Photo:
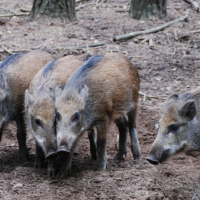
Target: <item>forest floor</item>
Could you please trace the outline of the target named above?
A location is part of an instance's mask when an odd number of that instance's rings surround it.
[[[140,200],[191,200],[198,180],[200,165],[200,159],[178,154],[159,166],[153,166],[145,160],[157,133],[156,127],[163,105],[164,99],[168,96],[175,93],[180,94],[199,87],[200,78],[200,34],[189,32],[200,29],[199,13],[183,0],[168,0],[168,17],[165,21],[161,20],[136,20],[129,17],[128,12],[131,0],[108,0],[97,5],[93,1],[83,2],[76,6],[94,3],[77,11],[77,21],[70,23],[57,20],[43,20],[42,18],[35,22],[29,22],[27,16],[0,17],[0,62],[9,56],[9,52],[15,52],[46,48],[57,58],[71,54],[78,55],[80,59],[85,61],[91,56],[108,52],[120,52],[127,56],[138,69],[141,78],[140,91],[154,98],[145,98],[141,95],[139,99],[139,107],[137,117],[137,125],[138,135],[141,147],[142,157],[141,161],[134,161],[130,149],[130,141],[128,137],[128,153],[124,161],[118,162],[112,160],[117,152],[117,128],[112,124],[108,134],[107,151],[109,167],[106,171],[96,171],[95,163],[90,160],[89,143],[85,134],[79,142],[73,160],[71,173],[66,179],[60,180],[49,179],[46,174],[46,169],[35,169],[34,164],[34,157],[35,153],[34,142],[29,136],[27,142],[30,149],[30,162],[20,163],[18,159],[18,146],[16,136],[16,127],[14,123],[6,127],[0,147],[0,199],[11,200],[29,200],[81,199],[111,199]],[[125,41],[115,42],[111,39],[115,36],[131,32],[149,29],[185,15],[187,8],[190,12],[188,20],[177,23],[157,33],[139,36]],[[21,8],[31,9],[32,0],[1,0],[0,7],[0,15],[9,13],[9,9],[19,13]],[[104,42],[105,46],[86,48],[80,46]]]

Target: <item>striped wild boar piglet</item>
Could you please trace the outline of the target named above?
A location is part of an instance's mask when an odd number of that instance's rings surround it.
[[[163,111],[161,117],[159,121],[159,128],[157,136],[155,140],[152,145],[151,149],[146,159],[151,163],[156,165],[166,160],[173,155],[179,152],[184,152],[188,155],[194,156],[198,156],[200,152],[200,89],[198,90],[189,92],[185,94],[178,96],[180,95],[175,94],[171,96],[166,100]],[[200,178],[199,180],[198,187],[194,196],[193,199],[194,200],[200,199]]]
[[[4,126],[8,123],[12,121],[16,121],[17,127],[17,136],[19,147],[19,157],[21,161],[27,160],[28,156],[28,152],[26,144],[26,129],[24,119],[24,91],[28,88],[31,81],[35,74],[48,62],[52,60],[52,56],[48,53],[44,51],[38,50],[37,51],[25,52],[21,53],[17,53],[9,57],[4,61],[0,65],[0,140],[2,137]]]
[[[84,65],[74,72],[67,82],[63,90],[58,86],[55,91],[55,104],[57,112],[56,116],[57,140],[57,154],[63,156],[66,162],[60,169],[59,176],[61,177],[66,176],[70,167],[75,146],[82,133],[89,130],[93,127],[96,127],[97,133],[97,169],[106,169],[107,165],[106,150],[106,136],[110,122],[114,121],[118,127],[120,132],[119,143],[119,150],[115,158],[117,160],[122,159],[124,154],[126,154],[126,139],[127,137],[126,120],[125,116],[128,115],[128,121],[129,131],[131,138],[131,149],[135,159],[139,159],[141,155],[140,152],[140,148],[136,130],[136,120],[135,122],[138,101],[139,81],[139,75],[137,70],[126,57],[118,53],[111,53],[104,56],[95,56],[89,59]]]
[[[76,56],[67,56],[62,58],[53,60],[49,63],[42,69],[38,72],[32,81],[29,88],[25,93],[25,110],[26,114],[27,124],[36,141],[36,166],[40,167],[44,166],[46,158],[48,167],[47,172],[48,176],[53,178],[56,174],[56,161],[57,157],[56,153],[57,149],[55,115],[56,115],[55,108],[55,87],[59,85],[64,85],[71,74],[83,64]]]

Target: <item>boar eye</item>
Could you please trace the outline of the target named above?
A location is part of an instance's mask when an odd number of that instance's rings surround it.
[[[56,122],[60,121],[61,120],[61,116],[59,112],[56,112],[56,117],[55,115]]]
[[[36,126],[40,126],[41,128],[42,124],[41,120],[36,118],[34,121]]]
[[[76,122],[80,121],[80,114],[77,112],[72,116],[71,121],[75,123]]]
[[[177,133],[178,129],[179,131],[179,125],[173,124],[169,126],[169,132],[174,133],[174,134]]]

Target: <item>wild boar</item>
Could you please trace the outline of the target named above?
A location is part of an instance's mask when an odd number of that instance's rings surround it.
[[[83,64],[76,56],[67,56],[62,58],[54,60],[47,64],[44,68],[39,71],[33,79],[30,85],[29,89],[26,90],[25,95],[25,103],[26,123],[34,137],[36,141],[36,166],[40,167],[44,166],[45,158],[48,160],[48,168],[47,172],[49,177],[55,177],[56,173],[56,158],[57,144],[56,139],[55,106],[55,92],[54,90],[57,85],[64,85],[71,74]]]
[[[21,53],[17,53],[9,57],[1,63],[0,68],[0,140],[3,133],[4,125],[12,121],[16,121],[17,125],[17,136],[19,147],[19,156],[20,160],[25,161],[28,157],[28,152],[26,144],[26,130],[23,111],[24,109],[24,91],[28,88],[31,81],[34,75],[48,62],[52,60],[52,56],[48,53],[41,50],[26,52]]]
[[[137,70],[126,57],[118,53],[111,53],[104,56],[95,56],[91,58],[80,68],[74,72],[67,82],[63,90],[58,86],[55,92],[56,119],[57,137],[57,153],[65,158],[65,164],[60,169],[59,176],[62,177],[66,175],[71,164],[72,155],[77,142],[77,141],[84,132],[91,129],[92,127],[96,127],[97,131],[97,169],[106,169],[107,165],[106,152],[106,135],[110,122],[114,121],[120,130],[119,151],[115,159],[122,159],[123,155],[126,154],[126,114],[128,117],[128,123],[131,140],[131,147],[134,158],[138,160],[141,156],[139,142],[137,136],[135,120],[138,102],[139,80],[139,75]]]
[[[167,99],[159,122],[159,128],[157,136],[146,159],[151,163],[156,165],[164,161],[173,155],[179,152],[185,152],[186,154],[195,156],[200,153],[200,89],[195,91],[191,91],[185,94],[181,95],[174,94]],[[196,196],[192,199],[200,199],[200,190],[198,188]]]

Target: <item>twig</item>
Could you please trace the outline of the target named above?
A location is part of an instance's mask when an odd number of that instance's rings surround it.
[[[86,45],[75,47],[73,48],[78,49],[79,49],[91,47],[96,47],[103,46],[106,44],[102,43],[98,43],[96,44],[92,44]]]
[[[24,52],[31,51],[31,49],[21,50],[22,49],[13,50],[9,50],[2,46],[3,50],[1,49],[0,48],[0,53],[2,53],[6,52],[10,54],[13,54],[19,52]]]
[[[157,96],[147,95],[147,94],[140,91],[139,90],[139,94],[145,97],[143,99],[144,103],[146,99],[146,98],[150,98],[151,99],[152,98],[157,99],[166,100],[167,97],[166,96],[162,96],[161,98],[161,96]]]
[[[1,45],[4,50],[5,51],[10,54],[14,54],[12,51],[8,50],[5,46]]]
[[[28,13],[13,13],[11,14],[6,14],[0,15],[0,17],[7,17],[20,16],[25,16],[26,14],[26,16],[30,14]]]
[[[187,10],[185,15],[175,20],[169,22],[162,25],[148,30],[142,31],[133,32],[128,34],[122,35],[117,36],[113,38],[113,41],[117,41],[125,39],[129,39],[136,36],[141,35],[152,33],[154,33],[160,31],[173,24],[178,22],[183,21],[187,19],[189,14],[189,10]]]
[[[137,129],[141,132],[148,134],[151,134],[152,136],[152,131],[148,131],[141,128]]]
[[[1,6],[0,5],[0,9],[7,11],[8,11],[10,10],[5,8]]]
[[[199,6],[199,4],[194,0],[183,0],[186,2],[192,4],[196,11],[199,12],[200,11]]]
[[[103,46],[106,44],[102,43],[98,43],[96,44],[92,44],[80,46],[74,47],[65,47],[62,49],[71,49],[69,50],[74,49],[81,49],[90,47],[90,48],[94,47],[92,48],[96,47]],[[56,49],[61,48],[63,47],[56,47]]]
[[[76,0],[76,3],[79,3],[84,0]]]
[[[120,12],[118,13],[125,12],[129,12],[129,10],[127,9],[121,9],[119,10],[114,10],[114,12]]]
[[[77,11],[85,7],[93,5],[96,5],[96,3],[89,3],[87,4],[81,5],[76,8],[76,12]]]
[[[19,9],[23,12],[30,12],[31,10],[32,9],[24,8]]]
[[[193,30],[195,31],[191,31],[187,33],[192,33],[192,34],[196,33],[200,33],[200,30]]]
[[[184,33],[179,36],[179,40],[180,39],[187,37],[188,37],[192,34],[196,33],[200,33],[200,30],[192,30],[194,31],[189,31]]]

